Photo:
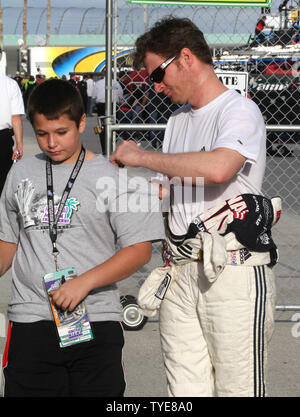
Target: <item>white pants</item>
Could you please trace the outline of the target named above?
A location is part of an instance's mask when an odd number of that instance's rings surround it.
[[[160,328],[162,348],[168,384],[168,394],[175,397],[192,396],[247,396],[265,396],[265,381],[267,357],[267,344],[271,337],[274,325],[275,291],[274,274],[268,266],[249,267],[228,265],[216,281],[212,284],[204,277],[202,263],[193,262],[179,267],[177,279],[173,280],[160,307]]]

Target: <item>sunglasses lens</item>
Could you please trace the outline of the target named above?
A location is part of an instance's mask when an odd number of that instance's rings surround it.
[[[162,82],[163,79],[165,74],[165,70],[159,67],[158,67],[150,74],[150,78],[149,76],[151,82],[159,83]]]

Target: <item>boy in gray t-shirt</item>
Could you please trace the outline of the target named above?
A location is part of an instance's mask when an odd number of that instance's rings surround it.
[[[129,276],[150,260],[153,240],[164,239],[162,218],[152,196],[148,211],[138,212],[130,210],[130,201],[151,198],[137,189],[132,180],[129,187],[125,172],[112,165],[103,157],[82,148],[79,135],[84,131],[86,118],[78,92],[70,83],[53,78],[38,86],[32,93],[28,107],[28,115],[35,131],[38,143],[43,153],[14,164],[8,176],[0,203],[0,277],[12,266],[12,296],[7,310],[11,326],[7,365],[4,370],[5,380],[5,396],[122,396],[125,388],[122,360],[123,334],[121,326],[121,312],[119,294],[115,283]],[[72,312],[84,300],[93,338],[87,342],[76,343],[64,348],[60,348],[58,333],[52,315],[43,277],[47,274],[74,267],[77,275],[73,280],[62,281],[60,287],[49,292],[51,300],[57,311]],[[121,249],[116,252],[116,243]]]

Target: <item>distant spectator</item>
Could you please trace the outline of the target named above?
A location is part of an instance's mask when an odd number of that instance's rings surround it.
[[[148,94],[148,102],[146,106],[147,113],[150,115],[148,120],[150,124],[166,124],[171,114],[174,110],[180,106],[172,103],[170,98],[164,94],[160,92],[156,92],[152,84],[151,86],[150,84]],[[155,148],[159,148],[163,141],[164,131],[149,131],[149,137],[151,145]]]
[[[23,89],[23,97],[25,110],[26,112],[28,100],[31,93],[33,89],[37,84],[35,80],[34,76],[30,75],[29,78],[29,80],[24,84]]]
[[[94,86],[92,96],[96,103],[97,115],[100,116],[104,116],[105,114],[105,85],[106,87],[105,75],[104,77],[97,81]],[[121,85],[117,80],[113,87],[116,87],[116,102],[119,103],[123,101],[123,91]]]
[[[75,87],[77,88],[77,77],[75,75],[71,75],[69,82]]]
[[[85,113],[87,114],[88,94],[87,96],[87,77],[88,76],[84,75],[82,80],[78,81],[77,85],[83,101]]]
[[[25,91],[25,85],[28,83],[29,79],[29,74],[25,73],[22,72],[21,74],[22,78],[21,83],[21,89],[23,95]]]
[[[264,42],[265,38],[263,31],[266,25],[266,16],[264,16],[257,22],[255,30],[256,40],[260,43]]]
[[[126,75],[126,78],[123,77],[123,81],[126,85],[126,89],[132,96],[133,100],[132,104],[133,112],[133,116],[132,123],[142,123],[143,119],[141,115],[148,100],[147,100],[148,82],[148,76],[146,71],[147,70],[143,69],[138,71],[132,71]]]
[[[16,74],[14,78],[14,79],[18,84],[21,90],[22,87],[22,83],[21,85],[22,79],[20,75],[20,72],[16,72]]]
[[[95,83],[93,78],[94,77],[90,75],[87,79],[87,116],[92,116],[94,101],[92,96]]]
[[[39,83],[43,82],[43,78],[41,74],[36,74],[35,78],[36,82],[36,84],[41,84]]]

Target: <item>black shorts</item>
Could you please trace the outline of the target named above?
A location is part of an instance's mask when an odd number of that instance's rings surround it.
[[[60,348],[54,323],[50,321],[40,321],[32,323],[13,323],[9,342],[7,364],[4,369],[5,385],[4,397],[109,397],[113,396],[122,397],[125,389],[125,382],[122,358],[122,350],[124,343],[124,337],[121,323],[113,321],[99,322],[91,322],[94,337],[91,341],[79,343],[65,348]]]

